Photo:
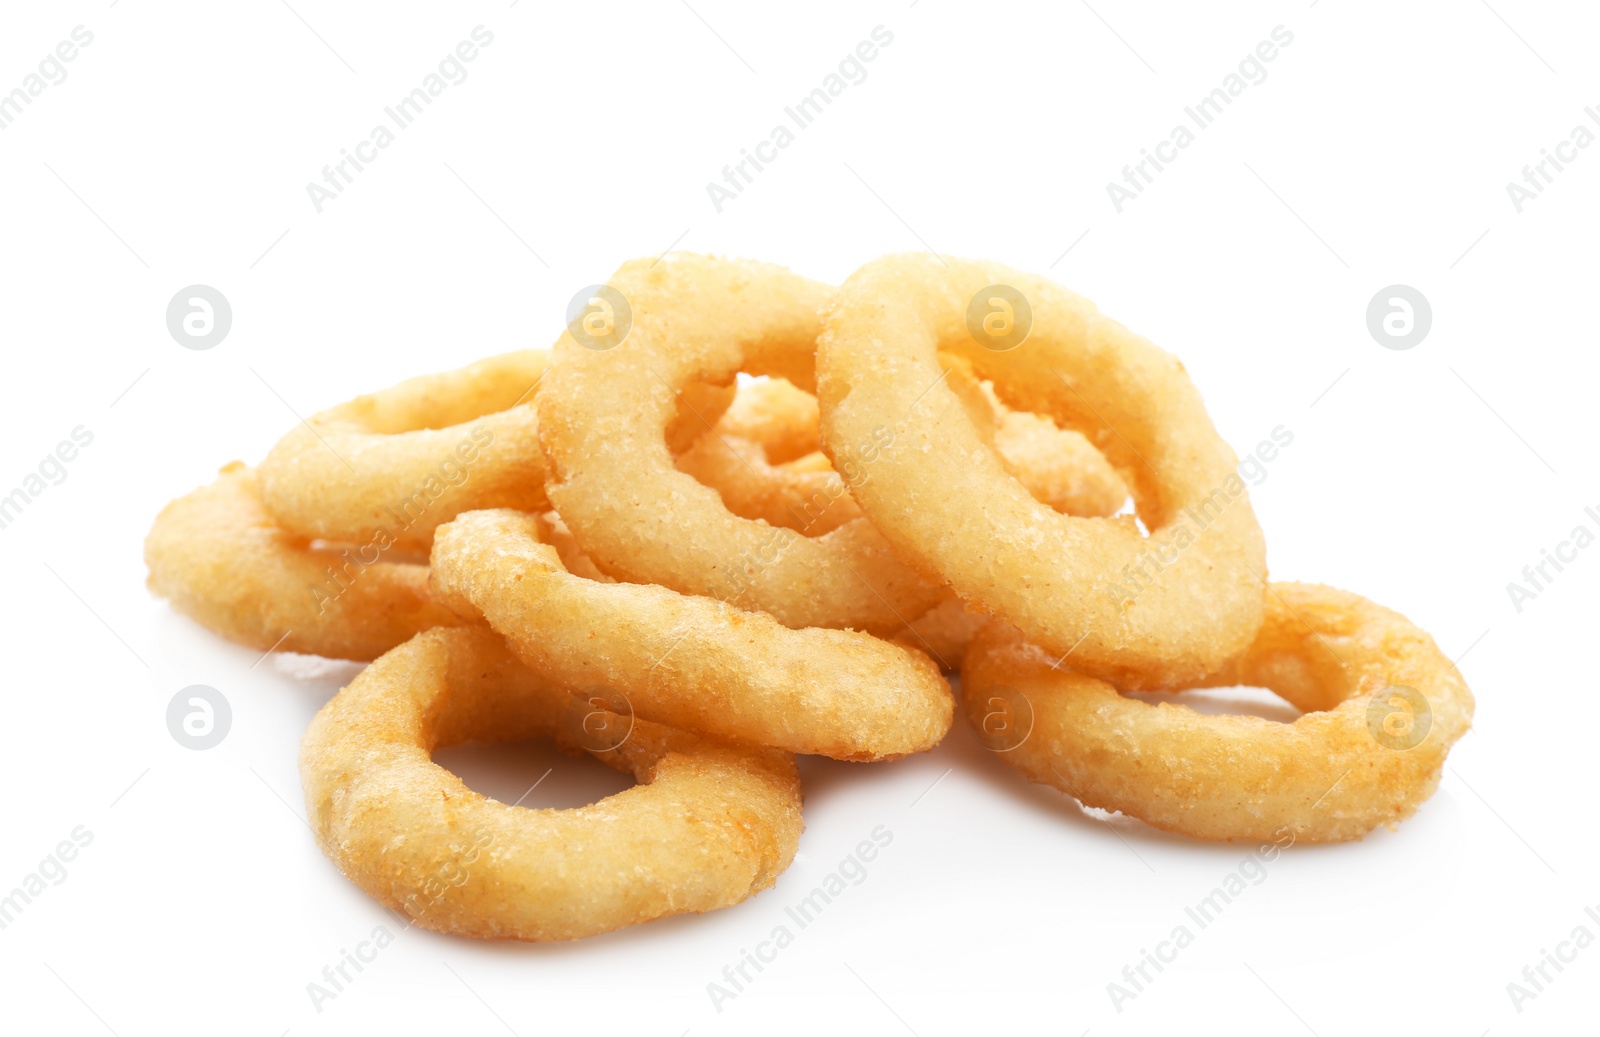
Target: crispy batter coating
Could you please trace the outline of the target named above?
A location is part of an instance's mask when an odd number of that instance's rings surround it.
[[[797,472],[833,472],[831,461],[818,449],[781,464],[780,467]]]
[[[676,458],[675,467],[718,491],[724,505],[734,514],[817,537],[861,516],[860,508],[819,447],[816,398],[785,381],[768,379],[741,387],[734,403],[714,428]],[[1045,417],[1008,409],[994,396],[991,385],[979,382],[964,362],[952,363],[948,382],[973,405],[974,425],[998,453],[1004,466],[1034,497],[1060,513],[1082,516],[1107,516],[1119,511],[1128,497],[1127,487],[1106,459],[1077,431],[1059,429]]]
[[[676,459],[677,467],[718,491],[725,506],[735,514],[817,537],[860,515],[860,510],[825,455],[815,449],[820,444],[816,398],[782,379],[763,379],[744,384],[715,429]],[[941,353],[940,360],[980,434],[997,449],[1004,465],[1037,499],[1064,514],[1107,517],[1119,510],[1127,499],[1127,487],[1105,459],[1081,433],[1060,429],[1043,416],[1007,409],[994,394],[991,384],[980,382],[964,359]],[[967,645],[988,617],[967,607],[948,590],[945,598],[895,632],[891,639],[931,655],[944,670],[959,670]],[[561,540],[553,540],[566,562],[569,552]],[[578,564],[594,567],[584,556]]]
[[[1347,592],[1314,584],[1271,584],[1264,623],[1249,649],[1200,686],[1248,685],[1269,688],[1304,713],[1291,725],[1255,717],[1204,715],[1181,704],[1151,704],[1123,696],[1110,684],[1055,666],[1057,656],[1025,642],[1015,628],[996,622],[984,627],[968,651],[962,677],[965,714],[980,739],[1030,779],[1068,792],[1087,806],[1116,810],[1168,830],[1203,839],[1273,839],[1288,831],[1297,841],[1334,842],[1359,838],[1380,824],[1396,827],[1435,791],[1448,750],[1470,727],[1475,702],[1459,672],[1428,635],[1399,614]]]
[[[724,505],[717,492],[677,469],[662,433],[680,389],[691,382],[730,385],[739,371],[781,376],[803,389],[810,387],[819,315],[830,290],[778,267],[675,253],[664,259],[624,263],[609,284],[628,298],[633,316],[632,331],[620,345],[604,350],[585,348],[565,333],[557,344],[555,361],[538,394],[540,437],[551,472],[547,489],[553,504],[587,554],[606,572],[634,583],[652,583],[769,612],[790,627],[846,627],[889,633],[939,600],[941,586],[901,561],[871,523],[853,520],[818,538],[737,516]],[[861,476],[850,452],[875,453],[879,448],[869,427],[858,442],[834,452],[835,466],[849,483]]]
[[[768,461],[775,465],[784,464],[816,451],[820,444],[818,403],[815,396],[783,378],[761,377],[740,386],[732,403],[717,423],[717,429],[727,435],[759,443]]]
[[[884,257],[858,270],[837,293],[816,353],[823,445],[836,461],[877,428],[888,426],[893,434],[852,493],[864,512],[901,553],[938,573],[964,598],[1008,620],[1058,656],[1072,649],[1077,666],[1131,687],[1202,679],[1248,645],[1261,625],[1265,547],[1231,449],[1217,436],[1196,389],[1178,360],[1097,312],[1091,303],[1045,280],[994,264],[916,254]],[[963,357],[1008,407],[1042,414],[1087,436],[1127,482],[1149,538],[1125,521],[1059,515],[1011,476],[974,426],[956,392],[943,383],[939,351]],[[968,328],[969,301],[995,284],[1009,285],[1031,304],[1031,331],[1015,349],[987,349]]]
[[[1059,513],[1082,517],[1100,517],[1114,515],[1129,498],[1126,486],[1102,454],[1080,432],[1060,428],[1043,416],[1006,408],[997,415],[994,446],[1007,472],[1019,481],[1034,498]]]
[[[263,500],[282,526],[309,538],[363,544],[383,535],[404,548],[426,551],[435,528],[465,509],[499,507],[538,510],[549,508],[533,398],[551,360],[548,350],[523,350],[493,356],[459,369],[417,377],[322,411],[290,431],[259,466]],[[674,414],[668,436],[680,449],[697,439],[731,401],[732,388],[686,386],[685,405]]]
[[[594,722],[630,719],[586,713],[582,701],[522,668],[495,634],[478,628],[429,631],[384,655],[320,710],[301,743],[300,766],[310,824],[320,847],[347,877],[375,898],[429,929],[472,937],[542,941],[576,939],[676,914],[703,912],[738,903],[773,883],[793,859],[802,827],[800,784],[792,755],[776,751],[727,747],[638,719],[614,730],[627,736],[613,749],[594,742]],[[518,740],[547,735],[569,751],[582,751],[637,779],[640,785],[579,809],[532,809],[499,803],[474,792],[430,758],[436,748],[468,740]]]
[[[715,489],[727,511],[742,518],[758,520],[811,537],[821,536],[861,517],[861,513],[840,476],[829,466],[820,469],[771,464],[759,442],[712,430],[674,460],[678,470]]]
[[[920,616],[912,619],[902,631],[893,638],[897,642],[927,653],[946,671],[959,671],[971,641],[986,624],[992,621],[989,616],[971,610],[952,592],[939,603]]]
[[[980,379],[967,357],[941,351],[937,358],[945,374],[943,383],[952,390],[979,438],[993,449],[1003,468],[1041,503],[1062,514],[1084,517],[1107,517],[1119,511],[1128,498],[1127,486],[1103,454],[1079,432],[1059,428],[1047,418],[1025,411],[1014,411],[999,400],[992,383]]]
[[[509,506],[532,510],[548,508],[532,393],[549,365],[548,351],[524,350],[490,357],[460,369],[413,378],[376,393],[360,396],[317,414],[285,435],[260,465],[262,498],[282,526],[309,538],[364,543],[385,534],[404,546],[426,549],[436,525],[471,507]]]
[[[386,560],[373,544],[347,548],[314,548],[308,540],[281,530],[262,505],[255,472],[237,461],[221,470],[216,481],[168,504],[157,517],[144,543],[149,587],[179,611],[226,638],[264,651],[272,648],[353,660],[372,660],[421,631],[464,622],[455,613],[434,602],[429,594],[427,566]]]
[[[659,586],[597,583],[568,574],[554,548],[538,541],[539,526],[532,516],[504,510],[465,513],[438,530],[432,556],[433,586],[441,601],[470,616],[482,615],[534,672],[572,688],[593,690],[605,697],[620,691],[639,717],[729,740],[848,760],[878,760],[928,750],[941,740],[952,722],[953,698],[937,668],[921,653],[857,632],[815,628],[794,630],[761,613],[741,611],[714,599],[684,595]]]
[[[569,573],[582,578],[605,583],[616,582],[609,576],[600,571],[581,549],[556,512],[550,511],[539,517],[539,540],[555,548],[563,566]]]

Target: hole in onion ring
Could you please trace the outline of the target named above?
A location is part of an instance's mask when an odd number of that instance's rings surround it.
[[[432,761],[456,775],[468,788],[500,803],[530,808],[572,809],[587,806],[633,787],[637,782],[592,758],[562,753],[550,739],[534,739],[525,741],[492,743],[470,742],[436,749]]]
[[[782,378],[738,372],[735,401],[712,428],[676,457],[675,467],[718,493],[724,506],[736,516],[795,531],[805,537],[820,538],[861,515],[844,482],[820,450],[819,415],[815,397]]]
[[[817,398],[784,379],[738,373],[736,399],[715,426],[677,456],[675,467],[718,493],[724,506],[736,516],[788,529],[814,539],[860,516],[859,508],[821,448]],[[979,380],[959,357],[940,354],[949,367],[948,377],[1001,460],[1035,499],[1061,513],[1088,516],[1134,514],[1126,485],[1106,457],[1080,433],[1062,429],[1049,417],[1005,408],[989,382]]]
[[[956,394],[980,435],[996,453],[1002,465],[1035,500],[1062,514],[1083,517],[1106,517],[1136,513],[1123,472],[1118,471],[1109,458],[1080,432],[1063,427],[1048,415],[1009,407],[999,398],[994,381],[979,377],[968,360],[956,354],[940,352],[937,359],[945,371],[945,382]]]

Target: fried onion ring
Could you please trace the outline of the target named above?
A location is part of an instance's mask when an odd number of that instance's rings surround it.
[[[299,762],[310,824],[321,849],[346,876],[372,896],[429,929],[472,937],[542,941],[576,939],[675,914],[703,912],[735,904],[770,886],[794,857],[802,827],[800,783],[792,756],[776,751],[726,747],[644,721],[634,721],[620,745],[596,745],[580,700],[522,668],[496,635],[478,628],[427,631],[383,656],[322,708],[304,736]],[[517,740],[544,735],[636,778],[640,785],[579,809],[532,809],[502,804],[474,792],[430,758],[434,749],[469,740]]]
[[[262,505],[255,472],[237,461],[221,470],[217,481],[169,503],[157,517],[144,543],[149,587],[179,611],[227,639],[264,651],[274,649],[368,662],[430,627],[460,625],[464,620],[430,598],[427,566],[382,560],[377,551],[366,557],[359,548],[314,548],[306,539],[282,530]]]
[[[1107,461],[1082,433],[1057,427],[1049,419],[1023,411],[1004,409],[997,416],[994,445],[1005,469],[1024,486],[1035,499],[1059,513],[1086,518],[1111,516],[1121,509],[1128,496],[1127,487]]]
[[[735,398],[715,426],[726,435],[760,443],[768,462],[775,465],[785,464],[817,451],[820,445],[818,404],[815,396],[783,378],[757,378],[739,386]]]
[[[539,540],[555,549],[564,568],[571,574],[586,579],[605,583],[616,582],[612,578],[600,571],[582,551],[557,513],[552,511],[539,516]]]
[[[556,346],[556,358],[538,394],[540,437],[551,472],[547,489],[553,504],[587,554],[610,575],[636,583],[652,583],[769,612],[789,627],[846,627],[889,633],[939,600],[941,587],[900,560],[872,524],[856,519],[818,538],[737,516],[725,506],[715,491],[676,469],[662,433],[681,388],[694,382],[730,385],[739,371],[780,376],[802,389],[811,387],[816,335],[830,289],[774,266],[675,253],[664,259],[624,263],[609,284],[629,300],[633,317],[631,335],[612,349],[585,348],[566,332]],[[848,484],[865,477],[881,446],[870,427],[857,443],[839,441],[832,460]]]
[[[944,383],[950,387],[964,407],[976,434],[994,450],[1003,468],[1039,502],[1062,514],[1083,517],[1103,517],[1115,514],[1128,498],[1127,486],[1108,461],[1082,433],[1058,427],[1048,419],[1028,412],[1012,410],[999,400],[991,382],[981,381],[966,358],[942,352],[938,359],[946,374]]]
[[[292,430],[271,450],[259,469],[263,500],[281,525],[308,538],[363,544],[382,537],[404,548],[426,551],[436,526],[467,509],[502,507],[542,511],[550,506],[544,490],[545,468],[532,398],[550,363],[549,350],[523,350],[490,357],[459,369],[417,377],[322,411]],[[685,392],[692,405],[674,415],[668,438],[681,448],[697,439],[731,399],[731,390],[694,385]]]
[[[1253,644],[1219,673],[1195,686],[1251,685],[1269,688],[1304,714],[1290,724],[1255,717],[1204,715],[1177,703],[1153,705],[1121,695],[1113,685],[1058,667],[1055,655],[1025,642],[1019,632],[1000,622],[984,627],[967,653],[962,682],[965,714],[982,741],[1031,780],[1066,791],[1087,806],[1120,811],[1157,827],[1203,839],[1272,839],[1287,829],[1298,841],[1333,842],[1357,839],[1380,824],[1394,828],[1434,792],[1449,748],[1470,728],[1475,702],[1460,673],[1427,634],[1400,615],[1353,594],[1316,584],[1272,584],[1266,598],[1266,619]]]
[[[986,615],[969,610],[959,597],[952,593],[928,611],[908,623],[907,628],[893,638],[896,642],[930,654],[945,671],[959,671],[970,643],[979,631],[992,620]]]
[[[554,548],[540,542],[535,518],[508,510],[465,513],[438,530],[432,556],[432,584],[441,601],[471,616],[481,615],[533,671],[567,686],[621,692],[639,717],[724,739],[849,760],[878,760],[928,750],[942,739],[952,720],[954,699],[936,667],[922,654],[854,631],[787,628],[765,614],[743,611],[713,599],[684,595],[658,586],[596,583],[567,573]]]
[[[760,442],[712,431],[675,459],[676,467],[703,484],[715,488],[728,511],[742,518],[764,521],[772,526],[790,529],[810,537],[820,536],[862,517],[842,479],[827,465],[821,468],[771,464]]]
[[[676,459],[677,467],[718,491],[726,507],[736,515],[790,528],[811,536],[820,535],[861,514],[827,457],[814,449],[820,444],[816,398],[781,379],[764,379],[742,384],[734,401],[713,431]],[[962,359],[941,354],[949,383],[960,396],[980,434],[997,449],[1008,471],[1042,502],[1065,514],[1105,517],[1119,511],[1128,496],[1125,483],[1081,433],[1058,428],[1046,418],[1006,408]],[[967,608],[956,595],[947,592],[945,598],[891,636],[892,640],[929,654],[946,670],[959,670],[968,642],[988,618]],[[781,458],[808,451],[779,464],[772,452]],[[560,541],[553,541],[566,560],[567,552]]]
[[[893,434],[853,493],[864,512],[900,552],[939,574],[964,598],[1008,620],[1057,656],[1072,649],[1076,666],[1129,687],[1167,685],[1204,678],[1249,644],[1261,624],[1265,546],[1231,450],[1218,436],[1190,379],[1176,359],[1097,312],[1093,305],[1052,283],[999,265],[919,255],[889,256],[862,267],[840,288],[818,344],[817,373],[824,447],[836,459],[849,456],[863,437],[887,424]],[[1086,435],[1128,482],[1148,539],[1129,522],[1058,515],[1014,479],[971,422],[957,394],[941,383],[940,350],[964,358],[1009,407],[1038,413]],[[1012,307],[1012,323],[994,326],[1028,332],[1020,344],[1005,338],[989,349],[969,327],[974,306]],[[1157,571],[1132,593],[1125,583],[1141,566],[1146,575],[1153,560]]]
[[[713,429],[676,458],[676,467],[717,490],[726,508],[736,515],[818,537],[862,515],[860,509],[825,455],[819,452],[816,398],[780,380],[766,380],[741,387],[733,405]],[[974,408],[969,413],[986,441],[996,448],[1007,471],[1019,480],[1034,497],[1059,512],[1081,516],[1104,516],[1116,513],[1127,499],[1127,487],[1102,455],[1078,432],[1060,429],[1039,415],[1010,410],[998,401],[988,383],[979,383],[966,367],[951,369],[949,382]],[[788,387],[778,391],[760,389],[774,384]],[[755,401],[741,404],[754,394]]]

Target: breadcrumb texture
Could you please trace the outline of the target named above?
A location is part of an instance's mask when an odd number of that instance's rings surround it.
[[[1027,643],[1016,629],[997,621],[984,628],[969,649],[963,673],[964,712],[981,740],[1030,779],[1068,792],[1089,807],[1117,810],[1160,828],[1203,839],[1280,839],[1285,831],[1301,842],[1335,842],[1358,839],[1380,824],[1394,828],[1433,794],[1450,748],[1471,726],[1475,700],[1459,672],[1428,635],[1401,615],[1351,593],[1316,584],[1271,584],[1264,623],[1253,644],[1219,673],[1196,686],[1258,686],[1272,690],[1304,714],[1288,725],[1250,716],[1205,715],[1178,703],[1151,704],[1121,695],[1113,685],[1054,665],[1057,656]],[[1421,693],[1426,709],[1407,709],[1392,698],[1395,686]],[[1368,716],[1376,698],[1378,716],[1401,722],[1392,738]]]
[[[426,551],[435,528],[462,511],[485,508],[547,509],[544,457],[539,446],[534,398],[551,362],[549,350],[522,350],[489,357],[459,369],[416,377],[375,393],[363,395],[312,416],[282,438],[259,467],[263,501],[282,526],[307,538],[363,544],[381,538],[406,549]],[[713,422],[732,399],[733,388],[690,385],[669,423],[668,439],[680,450],[702,435],[707,414]]]
[[[949,730],[955,705],[947,683],[926,655],[863,633],[819,628],[791,629],[762,613],[743,611],[710,598],[686,595],[658,586],[595,582],[567,573],[555,548],[539,541],[541,530],[534,517],[508,510],[466,513],[438,530],[432,557],[433,586],[442,601],[468,615],[485,618],[529,668],[547,679],[608,698],[619,691],[639,717],[724,739],[849,760],[880,760],[932,749]]]
[[[430,597],[427,565],[377,560],[370,564],[352,565],[343,550],[315,547],[305,538],[282,530],[262,504],[255,472],[237,461],[221,470],[216,481],[169,503],[159,513],[144,543],[149,588],[179,611],[227,639],[265,651],[274,649],[368,662],[429,627],[462,625],[465,621]]]
[[[917,254],[888,256],[863,266],[839,289],[819,342],[816,371],[824,447],[836,463],[876,428],[888,425],[892,438],[852,491],[863,512],[902,555],[935,572],[963,598],[1013,623],[1037,643],[1060,654],[1072,650],[1076,666],[1129,687],[1202,679],[1250,644],[1261,624],[1265,542],[1238,475],[1236,456],[1214,429],[1195,387],[1178,360],[1099,313],[1092,304],[1051,282],[995,264]],[[1009,408],[1045,415],[1058,427],[1081,432],[1126,481],[1149,537],[1128,521],[1060,515],[1016,479],[970,418],[968,409],[941,369],[941,351],[963,358]],[[981,346],[966,326],[968,304],[986,285],[1007,284],[1030,300],[1031,332],[1019,346],[1001,352]],[[1171,559],[1134,596],[1126,593],[1129,571],[1159,552]],[[1212,511],[1203,527],[1189,512],[1208,505]]]
[[[714,428],[676,458],[677,469],[716,489],[729,512],[817,537],[862,516],[853,496],[820,448],[819,413],[816,398],[783,380],[769,379],[741,386],[733,404]],[[963,363],[948,368],[948,383],[971,402],[974,425],[999,454],[1002,464],[1035,498],[1060,513],[1083,516],[1109,516],[1121,509],[1129,495],[1126,486],[1102,454],[1079,432],[1059,428],[1043,416],[1007,409],[994,395],[989,383],[980,383]]]
[[[259,467],[263,501],[283,526],[306,537],[362,544],[384,534],[405,546],[426,549],[435,526],[462,511],[477,507],[548,508],[532,393],[550,362],[548,350],[525,350],[492,356],[460,369],[417,377],[317,413],[282,437]]]
[[[615,748],[588,751],[584,726],[595,717],[572,708],[574,697],[523,668],[494,633],[480,628],[430,631],[389,652],[364,671],[317,714],[303,740],[299,762],[310,824],[321,849],[346,876],[379,901],[432,930],[477,938],[540,941],[577,939],[672,915],[709,911],[737,903],[772,885],[795,855],[802,826],[800,784],[793,757],[780,751],[730,747],[636,719],[625,741]],[[572,753],[584,752],[639,781],[639,785],[578,809],[533,809],[502,804],[474,792],[430,758],[436,748],[469,740],[517,740],[547,735]]]
[[[812,388],[816,336],[832,289],[771,265],[678,253],[624,264],[608,282],[629,299],[634,324],[626,340],[609,350],[587,349],[564,334],[537,398],[541,441],[549,466],[549,498],[582,548],[602,570],[631,583],[652,583],[770,613],[788,627],[844,627],[889,634],[940,599],[941,584],[903,562],[873,525],[857,519],[816,538],[732,513],[715,490],[676,468],[663,432],[682,387],[693,383],[732,386],[738,371],[782,377],[801,389]]]

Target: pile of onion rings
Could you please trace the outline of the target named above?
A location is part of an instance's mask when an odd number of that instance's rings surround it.
[[[796,753],[873,763],[934,749],[961,712],[979,742],[1024,775],[1096,807],[1202,840],[1345,841],[1406,819],[1435,791],[1449,750],[1471,725],[1474,701],[1460,672],[1410,620],[1344,590],[1267,581],[1264,540],[1236,466],[1182,364],[1058,285],[995,264],[920,255],[884,256],[834,288],[765,264],[677,254],[625,263],[548,349],[507,353],[337,404],[293,428],[254,469],[237,461],[160,512],[144,544],[150,589],[197,622],[241,645],[373,663],[319,711],[302,741],[300,767],[312,831],[328,859],[370,895],[429,929],[479,938],[565,940],[736,903],[773,885],[795,856],[803,828]],[[501,804],[474,792],[430,758],[442,745],[536,737],[634,776],[638,786],[588,807],[556,811]],[[1294,723],[1202,714],[1162,693],[1243,683],[1271,689],[1302,714]]]

